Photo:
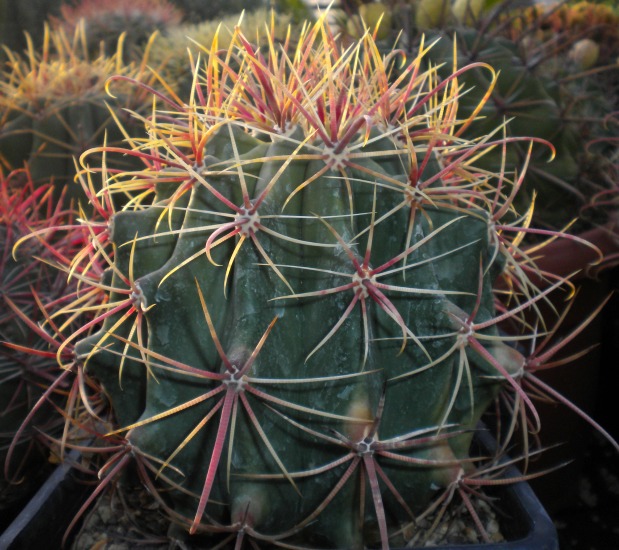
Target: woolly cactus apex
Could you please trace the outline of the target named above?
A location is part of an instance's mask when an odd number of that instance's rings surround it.
[[[405,543],[403,526],[458,479],[464,467],[469,470],[469,444],[478,419],[501,390],[508,387],[534,416],[533,404],[519,386],[525,359],[502,339],[495,325],[505,318],[515,318],[544,298],[526,276],[534,267],[517,248],[525,228],[511,205],[522,181],[514,166],[493,173],[474,165],[488,150],[508,148],[510,141],[489,133],[470,140],[461,137],[487,99],[464,120],[457,117],[459,78],[475,67],[493,71],[481,62],[458,70],[440,82],[435,69],[422,69],[427,46],[393,79],[369,34],[345,50],[336,42],[323,18],[304,29],[296,45],[286,42],[277,49],[271,36],[264,55],[238,29],[228,50],[211,50],[187,103],[156,93],[144,143],[121,152],[144,161],[144,171],[114,175],[109,193],[129,188],[139,196],[111,218],[105,243],[94,230],[90,248],[106,251],[110,276],[97,286],[110,294],[96,314],[102,330],[75,344],[85,370],[101,381],[120,424],[107,437],[122,435],[144,474],[148,463],[172,503],[171,516],[192,533],[203,533],[213,545],[226,540],[280,542],[316,547],[356,548]],[[492,285],[500,275],[514,291],[514,307],[496,312]]]
[[[145,82],[153,82],[146,65],[148,57],[146,53],[140,64],[123,64],[121,41],[115,54],[90,59],[85,46],[85,35],[82,27],[71,37],[62,31],[51,31],[46,27],[41,51],[35,49],[31,40],[25,56],[9,51],[10,69],[3,73],[0,82],[0,163],[7,168],[22,168],[26,161],[35,183],[48,183],[52,177],[57,188],[57,200],[65,183],[71,183],[66,201],[80,196],[85,204],[80,185],[73,182],[76,173],[75,159],[88,149],[107,142],[109,146],[119,144],[143,127],[136,118],[129,117],[125,109],[140,110],[145,95],[142,90],[117,84],[111,88],[114,98],[106,93],[106,80],[113,75],[121,75]],[[129,170],[132,164],[125,159],[118,158],[107,169]]]

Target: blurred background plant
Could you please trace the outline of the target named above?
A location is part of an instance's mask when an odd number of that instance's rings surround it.
[[[89,53],[83,26],[77,28],[74,35],[68,35],[62,30],[51,31],[46,25],[42,46],[38,50],[28,36],[28,48],[24,55],[5,49],[8,59],[7,67],[0,75],[0,162],[5,170],[20,169],[26,161],[34,183],[47,183],[52,179],[56,187],[56,199],[63,191],[65,184],[69,184],[66,200],[81,196],[81,186],[73,183],[76,173],[75,160],[86,150],[105,141],[110,145],[119,144],[144,126],[138,119],[129,115],[128,108],[139,113],[149,108],[145,103],[145,92],[139,88],[127,86],[121,80],[106,90],[106,82],[112,74],[154,84],[155,77],[148,67],[148,47],[139,63],[133,62],[126,64],[122,61],[123,42],[122,37],[118,40],[116,52],[112,56],[102,55],[92,59]],[[109,170],[131,167],[127,160],[119,159],[117,166],[108,166]]]
[[[173,87],[180,97],[188,97],[194,78],[194,69],[200,59],[206,58],[213,49],[228,49],[236,26],[245,34],[252,37],[258,47],[267,47],[265,36],[267,32],[274,38],[275,43],[284,43],[288,38],[293,40],[297,31],[294,27],[296,16],[291,12],[276,13],[266,8],[259,8],[242,14],[226,15],[214,20],[208,20],[198,23],[187,22],[169,30],[164,36],[157,37],[153,44],[150,56],[154,64],[162,67],[161,72],[165,80]]]
[[[608,223],[608,212],[597,209],[592,197],[618,186],[607,160],[616,156],[618,127],[607,116],[619,108],[619,17],[615,7],[586,1],[536,4],[511,0],[501,1],[492,0],[392,1],[363,3],[353,0],[344,0],[342,8],[347,20],[340,19],[341,31],[351,36],[359,36],[366,24],[371,30],[383,18],[378,34],[386,51],[396,46],[408,52],[418,44],[423,35],[428,42],[441,39],[430,51],[429,58],[433,64],[441,65],[457,47],[459,65],[481,60],[492,64],[500,75],[480,116],[488,127],[495,127],[504,120],[515,118],[506,128],[508,136],[531,135],[549,140],[556,148],[556,159],[551,163],[547,154],[539,148],[535,151],[524,184],[524,198],[531,202],[536,195],[535,222],[542,227],[565,227],[574,221],[573,233]],[[460,105],[461,116],[469,115],[472,107],[489,89],[490,82],[482,71],[471,71],[459,80],[467,92]],[[498,150],[495,155],[487,155],[485,161],[494,170],[500,163]],[[445,63],[440,70],[443,77],[452,68]],[[517,148],[514,153],[522,158],[526,152]],[[587,212],[586,221],[579,216],[584,208]]]
[[[50,19],[53,29],[63,29],[68,36],[73,36],[78,28],[83,25],[87,49],[93,57],[98,54],[113,55],[117,52],[118,38],[125,33],[124,47],[126,51],[140,58],[142,49],[154,32],[164,34],[182,21],[184,14],[171,0],[133,0],[129,2],[122,0],[83,0],[74,4],[61,4],[59,16],[52,16]]]
[[[185,14],[185,21],[189,23],[197,23],[202,21],[218,19],[230,15],[236,14],[238,16],[244,10],[253,10],[257,8],[266,6],[273,7],[270,1],[232,0],[211,0],[207,1],[199,0],[172,0]],[[290,0],[277,0],[277,2],[284,2],[283,6],[287,6]],[[293,2],[293,5],[299,6],[300,2]]]
[[[4,475],[0,476],[0,514],[3,525],[19,510],[18,501],[26,497],[46,471],[47,455],[42,433],[58,434],[65,421],[54,407],[65,408],[67,391],[71,383],[58,364],[55,352],[50,347],[54,325],[43,328],[47,322],[46,310],[55,308],[76,292],[76,280],[69,281],[60,266],[68,267],[68,259],[82,247],[82,228],[74,225],[74,213],[63,208],[62,203],[54,199],[54,187],[48,184],[35,187],[26,168],[6,173],[0,169],[0,319],[0,459]],[[14,246],[25,237],[29,238],[14,255]],[[39,403],[45,393],[45,399]]]

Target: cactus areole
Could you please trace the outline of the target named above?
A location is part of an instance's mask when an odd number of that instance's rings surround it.
[[[72,337],[85,371],[99,379],[109,397],[118,427],[108,435],[125,437],[133,455],[151,467],[153,481],[173,518],[191,533],[212,534],[214,546],[227,538],[317,548],[389,547],[405,543],[406,526],[472,468],[468,449],[477,420],[503,388],[529,404],[518,383],[524,358],[501,339],[496,321],[519,313],[539,298],[516,259],[521,219],[512,206],[525,167],[506,166],[496,175],[474,166],[487,151],[511,145],[500,129],[471,141],[460,136],[475,119],[457,120],[460,67],[442,81],[434,69],[422,70],[426,44],[415,59],[381,58],[369,33],[348,49],[335,41],[323,19],[305,29],[297,42],[273,43],[261,53],[237,30],[229,50],[219,51],[215,40],[196,71],[194,91],[186,101],[156,92],[144,139],[120,152],[144,160],[145,170],[110,176],[106,192],[130,191],[135,198],[111,218],[106,232],[93,231],[90,248],[109,263],[108,274],[98,286],[109,295],[100,313],[101,330],[86,338]],[[497,277],[504,277],[519,297],[507,311],[497,312],[492,288]],[[396,79],[388,71],[395,62],[402,65]]]

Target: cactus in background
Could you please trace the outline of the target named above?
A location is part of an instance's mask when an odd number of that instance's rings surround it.
[[[510,121],[506,128],[507,136],[534,136],[552,143],[557,151],[555,162],[548,163],[547,149],[538,145],[530,152],[525,144],[516,144],[511,150],[510,163],[519,163],[531,153],[531,157],[525,186],[519,197],[521,210],[537,194],[537,200],[546,224],[560,227],[577,216],[586,191],[578,188],[580,171],[579,158],[584,150],[584,140],[573,120],[565,110],[565,99],[556,81],[533,72],[523,60],[516,44],[500,37],[483,37],[474,29],[461,29],[454,40],[445,33],[431,35],[433,40],[440,36],[441,40],[430,52],[427,58],[437,66],[456,47],[460,64],[465,64],[477,59],[487,62],[500,74],[487,102],[479,113],[484,118],[476,124],[486,133],[506,121]],[[468,73],[460,80],[467,91],[459,102],[460,116],[469,116],[489,88],[489,79],[484,72],[476,69]],[[480,161],[491,171],[499,170],[503,160],[501,151],[497,149]],[[449,73],[448,65],[438,70],[443,77]],[[558,193],[558,188],[564,192]]]
[[[56,28],[61,28],[71,37],[83,23],[88,50],[93,56],[99,52],[113,55],[116,50],[118,40],[121,34],[125,34],[125,47],[131,52],[141,50],[155,31],[164,32],[180,23],[184,13],[168,0],[135,0],[129,3],[123,0],[81,0],[73,5],[65,4],[60,7],[60,16],[51,18],[52,25]]]
[[[601,59],[603,63],[614,63],[619,52],[619,15],[611,6],[587,1],[579,2],[565,2],[547,5],[543,4],[537,4],[517,10],[499,17],[499,22],[504,24],[503,32],[513,40],[517,42],[524,38],[537,43],[552,41],[556,49],[566,42],[569,48],[575,40],[586,38],[595,41],[600,48]]]
[[[253,10],[259,7],[267,7],[270,3],[259,0],[258,2],[246,0],[211,0],[207,3],[202,0],[173,0],[173,3],[181,9],[186,15],[186,21],[191,21],[195,23],[202,21],[217,19],[227,15],[238,13],[244,10]]]
[[[507,318],[522,324],[521,340],[535,340],[535,330],[520,318],[563,281],[540,293],[529,280],[536,266],[517,246],[529,229],[513,206],[528,160],[492,172],[475,164],[493,149],[506,150],[520,138],[505,138],[500,128],[468,140],[463,136],[487,101],[485,95],[467,118],[457,117],[461,78],[474,69],[486,70],[495,86],[492,68],[480,62],[456,70],[440,82],[435,68],[424,70],[425,44],[396,78],[389,79],[391,60],[382,58],[369,34],[346,50],[335,41],[323,17],[313,26],[306,25],[296,46],[287,41],[277,48],[271,36],[264,54],[237,29],[227,50],[218,50],[215,39],[187,103],[155,92],[153,112],[146,120],[147,137],[124,150],[102,146],[81,157],[85,168],[101,152],[120,153],[144,161],[145,169],[112,176],[103,191],[111,196],[128,188],[138,197],[105,222],[83,220],[92,237],[69,271],[80,274],[81,293],[108,294],[101,306],[85,307],[81,298],[58,309],[55,315],[77,317],[81,309],[88,320],[75,333],[59,330],[60,354],[73,347],[84,372],[98,379],[110,401],[116,425],[106,436],[113,454],[102,470],[104,484],[130,460],[173,519],[191,532],[208,534],[211,547],[222,541],[275,542],[337,548],[404,545],[408,526],[436,498],[440,503],[458,493],[475,468],[468,451],[478,418],[502,390],[509,390],[515,403],[537,422],[535,409],[520,384],[526,359],[502,337],[496,325]],[[510,294],[498,307],[492,286],[499,277]],[[94,264],[109,265],[102,279],[85,276]],[[76,425],[88,426],[87,409]],[[96,321],[101,330],[84,337]]]
[[[488,131],[505,120],[514,119],[507,127],[507,136],[531,135],[551,142],[556,149],[555,163],[547,164],[544,148],[534,148],[521,196],[524,201],[537,196],[536,223],[552,227],[563,227],[579,217],[582,208],[589,202],[589,198],[604,189],[606,177],[604,173],[605,159],[616,153],[616,128],[606,123],[607,115],[616,110],[619,91],[613,83],[614,66],[599,66],[599,48],[589,39],[579,38],[583,34],[553,36],[552,40],[538,43],[524,40],[516,42],[491,33],[483,34],[477,29],[462,28],[457,31],[455,40],[445,32],[431,34],[432,38],[441,37],[440,43],[428,54],[433,63],[439,64],[456,46],[460,64],[478,60],[489,63],[500,75],[488,101],[479,114],[485,117],[481,124]],[[467,93],[460,102],[461,116],[468,116],[488,88],[488,79],[482,71],[468,72],[462,80]],[[591,140],[605,140],[608,145],[595,160],[584,145]],[[497,170],[502,161],[500,151],[483,159],[490,170]],[[511,151],[521,159],[528,154],[526,147],[516,146]],[[449,72],[446,66],[439,71],[443,77]],[[579,230],[587,225],[579,222]]]
[[[500,76],[480,114],[486,120],[475,130],[486,133],[514,117],[506,129],[508,136],[534,136],[551,142],[556,150],[556,161],[548,165],[544,147],[534,147],[529,168],[517,205],[521,211],[537,196],[535,222],[550,227],[564,227],[576,220],[591,196],[600,191],[600,185],[606,178],[599,168],[605,164],[603,155],[592,162],[584,144],[592,140],[615,136],[605,123],[606,115],[617,110],[619,91],[616,80],[616,58],[619,53],[619,42],[611,8],[582,2],[575,4],[520,6],[507,0],[499,2],[470,3],[465,0],[452,5],[457,17],[439,21],[430,32],[416,24],[414,14],[407,5],[386,1],[383,8],[391,11],[392,30],[381,43],[383,48],[391,48],[399,34],[398,46],[407,51],[414,51],[420,41],[441,38],[440,43],[429,52],[428,60],[438,66],[441,77],[447,76],[451,69],[445,62],[456,47],[460,65],[479,60],[492,65]],[[468,73],[460,80],[467,91],[460,102],[461,117],[467,118],[488,89],[489,80],[484,71],[476,70]],[[502,152],[497,149],[494,153],[486,155],[481,165],[492,171],[500,170]],[[528,155],[528,148],[522,145],[511,148],[509,163],[520,162]],[[573,231],[583,230],[588,226],[578,221]],[[604,156],[612,156],[614,151],[605,151]],[[592,166],[596,175],[590,178]]]
[[[2,291],[0,297],[0,462],[8,458],[3,481],[21,483],[22,466],[34,456],[33,450],[42,430],[51,433],[64,423],[62,418],[50,413],[53,409],[48,403],[65,404],[59,396],[65,393],[69,384],[58,365],[55,353],[50,353],[48,346],[53,340],[50,332],[38,325],[47,323],[46,311],[74,297],[75,284],[68,282],[66,276],[52,265],[68,265],[67,257],[73,257],[84,245],[78,236],[84,228],[72,225],[74,213],[64,210],[52,197],[54,189],[50,185],[35,187],[26,170],[17,170],[5,175],[0,170],[0,279]],[[50,387],[44,402],[35,406],[45,391]],[[14,246],[27,237],[14,255]],[[6,490],[1,504],[7,504]],[[27,425],[20,427],[27,417]]]
[[[0,163],[7,169],[22,168],[27,161],[34,183],[48,183],[52,177],[57,187],[56,198],[60,195],[65,184],[70,183],[66,196],[67,200],[80,196],[81,187],[73,182],[76,172],[74,159],[86,150],[107,141],[108,145],[121,144],[128,137],[144,127],[136,119],[127,115],[125,109],[139,110],[146,96],[143,92],[119,83],[111,89],[115,98],[106,93],[106,81],[110,76],[119,74],[146,82],[152,82],[154,78],[147,68],[147,54],[139,64],[122,64],[122,41],[116,53],[110,57],[104,56],[91,60],[87,53],[83,29],[78,30],[72,38],[61,31],[51,31],[46,27],[42,50],[36,50],[30,41],[26,57],[8,51],[9,69],[3,73],[0,83]],[[131,169],[127,159],[117,159],[117,163],[108,169]],[[121,130],[115,118],[123,124]]]

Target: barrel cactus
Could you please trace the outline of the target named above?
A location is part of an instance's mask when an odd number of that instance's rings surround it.
[[[75,158],[88,149],[100,144],[117,145],[143,127],[135,118],[127,116],[125,109],[139,110],[146,96],[141,90],[120,85],[111,90],[106,90],[106,80],[113,75],[122,75],[153,84],[155,78],[147,67],[148,53],[137,63],[123,63],[122,41],[118,41],[116,53],[92,58],[87,51],[84,27],[79,27],[72,36],[61,30],[52,31],[46,25],[41,48],[36,47],[28,36],[28,50],[24,54],[6,50],[9,62],[0,76],[0,165],[7,170],[23,168],[26,161],[35,184],[47,184],[53,178],[56,188],[56,199],[62,194],[65,184],[70,184],[66,197],[67,201],[80,195],[81,187],[73,183],[76,173]],[[115,166],[109,165],[109,169],[129,169],[132,164],[118,157]]]
[[[456,118],[460,76],[482,64],[459,68],[439,82],[435,69],[423,70],[425,44],[395,79],[388,74],[394,59],[382,59],[369,33],[347,49],[334,40],[323,18],[305,28],[297,43],[270,44],[263,55],[237,28],[229,50],[211,49],[186,103],[156,92],[145,138],[121,153],[144,161],[144,170],[112,175],[104,191],[111,194],[130,189],[136,198],[106,221],[83,220],[92,229],[87,253],[78,254],[70,273],[80,278],[81,293],[104,292],[108,298],[99,306],[84,307],[82,299],[58,309],[58,315],[95,317],[65,339],[59,351],[72,349],[84,372],[99,381],[111,404],[110,431],[103,436],[113,453],[101,476],[106,479],[131,460],[174,521],[193,534],[208,536],[210,548],[226,541],[345,548],[404,545],[417,516],[435,500],[453,494],[475,468],[468,451],[479,417],[503,390],[535,420],[534,406],[520,385],[525,359],[497,329],[502,319],[521,320],[521,340],[535,338],[534,324],[519,318],[546,297],[529,282],[535,263],[517,248],[527,225],[512,206],[527,166],[504,166],[496,174],[474,166],[491,149],[505,150],[513,143],[499,131],[468,140],[461,136],[479,110],[466,119]],[[492,286],[500,277],[506,298],[499,307]],[[109,266],[101,278],[87,275],[96,264]],[[85,337],[94,322],[101,322],[100,331]],[[90,155],[83,155],[81,164],[89,170]],[[100,416],[92,422],[101,433]]]
[[[132,52],[141,50],[155,31],[164,32],[179,24],[183,17],[183,12],[167,0],[139,0],[129,3],[116,0],[99,1],[91,0],[82,0],[74,5],[64,4],[60,7],[60,16],[50,18],[54,28],[63,28],[68,35],[73,35],[80,25],[84,25],[88,49],[94,57],[102,51],[113,56],[119,36],[125,33],[126,47]]]
[[[38,439],[41,432],[54,433],[63,423],[62,418],[50,413],[54,405],[63,406],[67,375],[62,375],[54,353],[50,353],[48,346],[53,341],[52,332],[48,333],[37,324],[45,324],[47,311],[56,307],[51,305],[70,297],[75,288],[75,281],[70,284],[62,271],[55,268],[52,264],[69,266],[67,258],[74,256],[82,246],[77,234],[84,229],[72,224],[74,213],[66,210],[52,198],[54,189],[50,184],[36,188],[26,170],[18,170],[5,174],[0,170],[0,286],[0,449],[0,463],[5,467],[2,479],[2,510],[10,509],[12,491],[3,485],[6,480],[11,483],[29,485],[33,476],[24,480],[23,466],[36,458],[40,461],[44,455],[33,452],[36,447],[41,451],[44,447]],[[46,402],[35,406],[48,388]],[[21,243],[20,249],[13,254],[14,247]]]

